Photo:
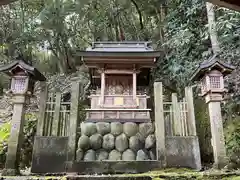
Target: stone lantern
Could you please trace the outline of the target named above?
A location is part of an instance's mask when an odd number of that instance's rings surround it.
[[[210,119],[212,139],[212,143],[214,156],[214,166],[217,168],[223,168],[227,163],[225,146],[223,128],[222,118],[221,111],[221,102],[223,99],[223,94],[228,90],[224,88],[224,77],[232,72],[236,68],[229,64],[223,62],[219,59],[217,55],[214,55],[211,59],[207,61],[200,64],[198,68],[194,74],[192,78],[193,81],[200,81],[201,85],[201,96],[205,98],[205,100],[208,105]]]
[[[11,131],[8,143],[8,150],[6,160],[5,168],[2,174],[5,175],[15,175],[19,173],[19,159],[21,144],[21,140],[23,132],[24,120],[25,107],[26,103],[29,99],[33,92],[35,81],[45,81],[46,79],[37,69],[29,65],[22,60],[17,60],[10,64],[0,67],[0,71],[11,77],[11,87],[7,94],[11,94],[13,102],[13,114],[11,124]]]

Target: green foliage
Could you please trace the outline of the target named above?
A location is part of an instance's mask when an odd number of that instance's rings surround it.
[[[29,167],[31,162],[32,154],[32,150],[33,146],[34,138],[36,131],[37,120],[35,114],[29,113],[30,114],[26,114],[25,117],[26,123],[24,127],[24,138],[21,150],[21,160],[20,164],[21,168]],[[4,164],[6,159],[7,147],[7,143],[10,133],[11,126],[11,122],[10,121],[5,123],[0,126],[0,167],[4,167]]]
[[[235,118],[226,125],[225,130],[226,145],[228,154],[230,158],[231,163],[233,168],[240,168],[240,117],[238,116]]]
[[[0,128],[0,167],[3,167],[4,163],[3,162],[5,161],[7,149],[7,142],[10,134],[10,130],[11,126],[10,122],[9,122],[2,124]]]
[[[7,123],[2,124],[0,128],[0,167],[4,167],[4,163],[6,158],[7,146],[7,142],[10,134],[10,130],[11,126],[10,122],[5,122]]]
[[[159,59],[158,64],[158,68],[156,74],[157,78],[161,79],[166,84],[176,91],[181,92],[184,86],[190,83],[189,78],[195,69],[199,62],[203,61],[203,54],[207,52],[210,45],[208,34],[208,29],[206,28],[207,20],[207,16],[204,1],[200,0],[191,1],[191,0],[172,0],[168,2],[168,14],[167,14],[164,26],[165,30],[165,38],[166,40],[163,46],[166,50],[166,55],[163,59]]]
[[[240,117],[237,117],[237,118],[228,124],[226,128],[226,141],[227,149],[230,154],[235,153],[239,151],[240,151]]]
[[[1,142],[4,141],[8,140],[8,138],[10,134],[11,125],[10,122],[6,122],[8,123],[3,123],[5,124],[1,125],[0,130],[0,140]]]

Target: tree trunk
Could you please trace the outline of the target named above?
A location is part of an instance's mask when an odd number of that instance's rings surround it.
[[[165,39],[164,26],[164,22],[167,14],[167,8],[165,3],[161,4],[160,5],[156,10],[155,9],[157,15],[158,21],[159,33],[160,45],[159,43],[160,47],[163,43],[164,45]],[[166,53],[166,47],[162,47],[165,53]]]
[[[207,13],[208,21],[209,31],[210,37],[212,48],[214,54],[218,54],[220,51],[219,43],[217,37],[216,25],[215,20],[214,5],[212,3],[206,2]]]

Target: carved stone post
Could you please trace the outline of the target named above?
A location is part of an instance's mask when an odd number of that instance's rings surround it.
[[[188,123],[187,121],[188,127],[187,125],[188,134],[191,136],[195,136],[197,135],[196,130],[195,113],[193,100],[193,96],[192,87],[186,87],[185,90],[185,94],[187,105],[187,119]]]
[[[82,88],[82,84],[78,81],[77,80],[79,79],[73,78],[72,81],[71,100],[71,104],[70,119],[68,127],[69,127],[68,132],[69,139],[68,144],[68,169],[71,169],[71,165],[74,160],[75,160],[76,156],[76,152],[77,146],[76,148],[77,142],[77,131],[79,115],[79,101],[81,94],[83,90]]]
[[[46,83],[46,82],[42,81],[44,82],[40,82],[40,86],[41,90],[40,95],[40,99],[39,112],[38,119],[37,130],[36,135],[38,136],[42,136],[47,134],[47,132],[45,132],[45,116],[46,104],[48,92],[48,87]]]
[[[12,175],[19,174],[19,166],[18,168],[20,157],[20,152],[23,136],[24,117],[25,107],[25,96],[23,95],[16,95],[15,97],[14,95],[13,101],[14,105],[13,106],[13,114],[11,124],[11,131],[10,136],[8,142],[8,150],[6,159],[5,168],[3,172],[3,175]]]
[[[166,157],[165,138],[165,124],[164,120],[163,103],[163,92],[162,83],[160,82],[154,82],[154,93],[155,111],[155,126],[156,144],[157,156],[157,160],[162,162],[162,167],[165,167],[166,165]]]
[[[220,102],[209,102],[208,104],[210,120],[211,129],[212,137],[212,143],[214,155],[214,166],[217,168],[223,168],[227,163],[225,144],[223,128],[223,124],[222,119]]]

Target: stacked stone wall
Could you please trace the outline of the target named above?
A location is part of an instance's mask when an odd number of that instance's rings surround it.
[[[156,146],[155,129],[153,123],[139,123],[127,122],[125,123],[115,122],[108,123],[106,122],[88,123],[82,122],[80,129],[80,136],[78,142],[76,153],[76,160],[79,161],[132,161],[156,160]]]

